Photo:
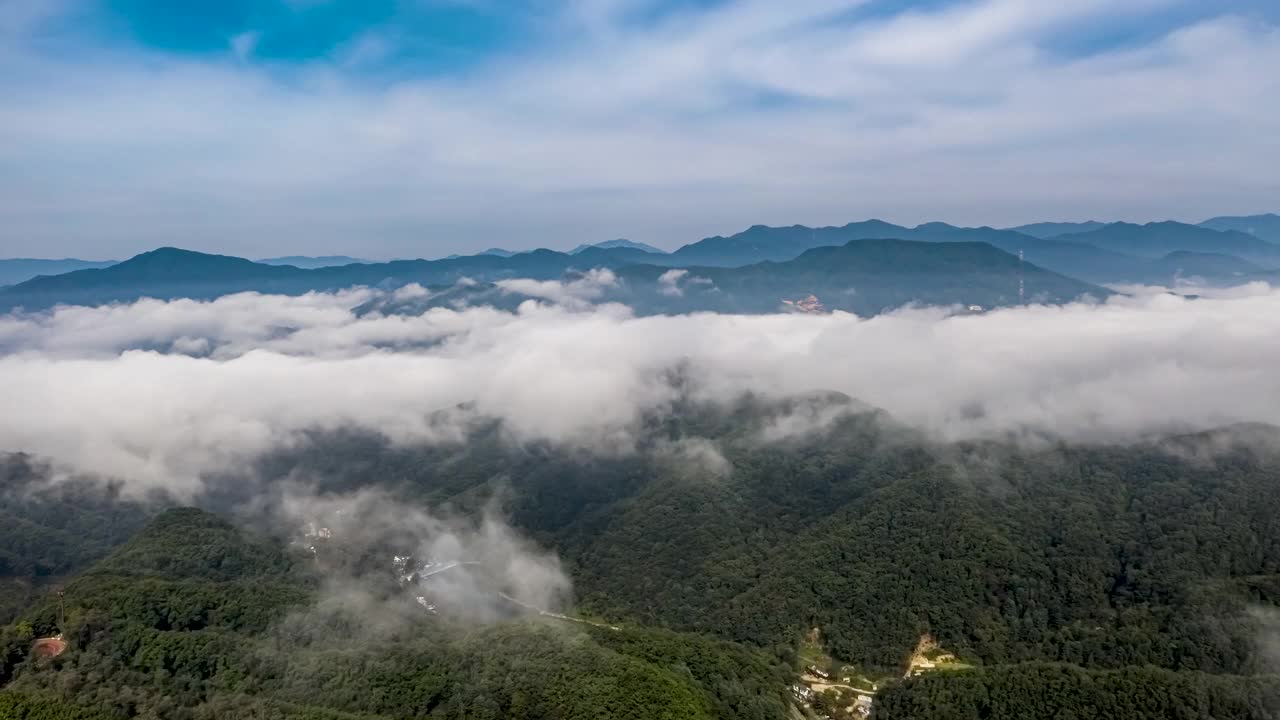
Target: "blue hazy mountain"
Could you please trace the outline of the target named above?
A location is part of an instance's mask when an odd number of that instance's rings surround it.
[[[1154,223],[1142,226],[1119,223],[1102,226],[1094,230],[1043,239],[1009,229],[959,227],[936,222],[909,228],[874,219],[835,227],[810,228],[805,226],[773,227],[758,225],[735,235],[711,237],[683,247],[657,262],[673,266],[698,265],[735,267],[765,260],[780,261],[790,259],[811,248],[846,244],[850,240],[886,238],[933,242],[983,242],[1015,255],[1021,253],[1025,260],[1047,269],[1093,283],[1146,283],[1167,284],[1175,278],[1162,258],[1172,253],[1188,253],[1178,257],[1180,275],[1201,277],[1211,284],[1235,282],[1252,264],[1261,269],[1280,266],[1279,247],[1238,233],[1223,233],[1178,223]],[[1232,272],[1224,275],[1225,264],[1214,258],[1237,255]]]
[[[663,264],[736,267],[763,261],[781,261],[793,259],[806,250],[817,247],[843,245],[852,240],[880,238],[906,239],[910,231],[906,228],[878,220],[869,220],[838,227],[813,228],[801,225],[778,227],[756,225],[730,236],[713,236],[681,247],[669,255]]]
[[[1183,251],[1176,251],[1153,261],[1148,266],[1154,274],[1182,279],[1200,278],[1212,283],[1219,283],[1233,279],[1247,280],[1266,272],[1266,268],[1232,255]]]
[[[481,251],[475,255],[494,256],[508,258],[521,253],[501,248],[493,247]],[[442,259],[447,260],[454,260],[470,256],[458,254],[451,254]]]
[[[465,278],[481,283],[513,278],[557,279],[575,271],[602,268],[618,270],[638,265],[663,269],[742,268],[789,262],[816,248],[845,247],[858,240],[891,240],[930,244],[977,243],[1023,258],[1025,263],[1087,285],[1128,283],[1167,284],[1191,278],[1210,285],[1227,285],[1270,277],[1269,271],[1280,268],[1280,247],[1253,235],[1172,222],[1144,224],[1112,223],[1090,231],[1040,238],[1009,229],[959,227],[937,222],[909,228],[874,219],[835,227],[773,227],[757,225],[731,236],[715,236],[684,246],[673,253],[651,253],[634,243],[614,241],[575,249],[572,254],[544,249],[518,253],[494,249],[475,255],[432,260],[402,260],[393,262],[326,264],[355,258],[276,258],[272,261],[300,259],[317,261],[316,267],[250,261],[242,258],[163,248],[111,265],[37,277],[0,289],[0,310],[17,307],[40,309],[60,303],[91,304],[147,298],[209,298],[242,290],[291,294],[356,286],[397,287],[410,283],[448,287]],[[918,248],[900,253],[899,262],[926,264],[888,273],[905,282],[901,295],[922,301],[988,305],[1003,303],[998,293],[985,292],[986,302],[953,292],[934,297],[921,285],[908,282],[912,272],[927,272],[940,257]],[[743,299],[744,289],[728,307],[773,307],[778,288],[759,286],[767,299],[756,305]],[[887,300],[858,305],[863,308],[897,301],[886,294]],[[1054,290],[1045,297],[1062,298],[1071,292]],[[653,307],[671,305],[661,297],[654,297]]]
[[[715,310],[730,312],[772,312],[815,294],[823,307],[869,313],[909,303],[998,306],[1017,303],[1019,277],[1025,279],[1027,299],[1058,303],[1085,295],[1107,295],[1102,288],[1046,270],[985,243],[967,242],[944,243],[894,240],[870,240],[812,249],[787,262],[764,261],[738,268],[692,266],[683,271],[650,261],[667,257],[629,248],[589,248],[574,255],[544,249],[507,257],[484,255],[437,261],[403,261],[310,269],[257,263],[240,258],[163,247],[110,267],[39,278],[0,291],[0,307],[38,309],[60,303],[97,304],[142,298],[209,298],[242,291],[293,294],[361,286],[393,288],[416,283],[436,289],[440,304],[514,304],[524,298],[494,288],[493,282],[509,278],[561,279],[592,268],[613,268],[621,280],[603,299],[629,303],[640,313]]]
[[[486,254],[439,260],[410,260],[304,269],[290,265],[270,265],[241,258],[166,247],[142,254],[106,268],[81,270],[54,276],[41,276],[0,290],[0,310],[18,307],[35,310],[61,303],[92,305],[136,300],[141,297],[206,299],[243,291],[294,294],[359,286],[398,287],[412,283],[427,285],[453,284],[464,278],[489,281],[506,278],[556,279],[571,269],[614,268],[642,261],[653,255],[628,248],[606,249],[592,248],[575,255],[542,249],[509,256]]]
[[[627,248],[655,254],[667,254],[666,252],[655,247],[644,243],[623,239],[616,239],[592,244],[582,244],[570,251],[570,254],[577,254],[589,248],[613,249],[620,248]]]
[[[1237,231],[1252,235],[1272,243],[1280,243],[1280,215],[1270,213],[1261,215],[1243,216],[1223,216],[1212,218],[1201,223],[1201,227],[1222,231]]]
[[[1268,242],[1267,237],[1272,232],[1280,233],[1280,216],[1266,215],[1247,218],[1219,218],[1199,226],[1169,221],[1138,224],[1120,222],[1040,223],[1009,229],[959,227],[935,221],[910,228],[874,219],[835,227],[810,227],[799,225],[780,227],[756,225],[732,236],[713,236],[677,249],[666,263],[676,265],[694,264],[726,266],[739,266],[764,260],[787,260],[812,247],[841,245],[851,240],[883,238],[908,240],[986,242],[1008,251],[1047,256],[1051,253],[1072,253],[1078,262],[1084,259],[1090,247],[1134,257],[1159,258],[1173,252],[1186,252],[1233,255],[1266,266],[1280,265],[1280,244]],[[1104,251],[1090,261],[1099,265],[1118,260]],[[1057,243],[1072,243],[1073,249]]]
[[[1037,247],[1040,239],[1014,231],[983,227],[975,228],[961,227],[939,222],[926,223],[910,228],[875,219],[843,225],[815,228],[799,225],[780,227],[757,225],[735,235],[711,237],[682,247],[670,254],[664,264],[678,265],[739,266],[765,260],[779,261],[792,259],[810,248],[843,245],[853,240],[878,239],[894,239],[930,242],[983,242],[1013,253]]]
[[[347,256],[299,256],[295,255],[260,259],[256,262],[271,265],[289,265],[300,268],[309,269],[338,266],[353,264],[365,264],[371,261]]]
[[[636,265],[618,270],[622,289],[617,300],[658,312],[720,311],[757,313],[789,309],[800,311],[843,310],[869,315],[910,304],[997,307],[1019,304],[1020,282],[1027,301],[1062,303],[1089,296],[1101,299],[1112,293],[1103,288],[1052,272],[984,242],[960,241],[946,243],[891,239],[864,239],[840,245],[815,247],[786,262],[766,261],[738,268],[691,267],[674,279],[669,268]]]
[[[22,282],[40,275],[56,275],[83,269],[101,268],[116,264],[116,260],[102,261],[89,261],[69,258],[65,259],[44,259],[15,258],[11,259],[0,259],[0,286],[10,285]]]
[[[1091,220],[1080,222],[1040,222],[1014,227],[1008,229],[1038,238],[1050,238],[1067,234],[1093,231],[1104,227],[1106,223]]]
[[[1088,296],[1100,299],[1112,294],[1109,290],[1043,269],[983,242],[940,243],[896,240],[854,240],[842,246],[827,246],[809,249],[796,258],[782,262],[766,261],[738,268],[703,266],[676,268],[654,264],[633,264],[616,269],[617,283],[600,288],[599,301],[624,303],[640,314],[674,314],[704,311],[731,313],[816,312],[843,310],[868,316],[910,304],[992,308],[1019,304],[1020,290],[1029,302],[1062,303]],[[428,295],[373,304],[367,310],[416,314],[433,307],[492,306],[510,310],[532,297],[494,283],[476,283],[438,288]]]
[[[1249,281],[1253,275],[1264,271],[1266,267],[1229,254],[1176,250],[1159,257],[1144,257],[1102,248],[1087,243],[1048,238],[1025,244],[1025,248],[1005,248],[1013,252],[1023,250],[1024,259],[1046,268],[1093,283],[1171,285],[1181,281],[1192,281],[1211,286],[1227,286]]]
[[[1060,241],[1086,243],[1100,248],[1142,257],[1161,257],[1173,252],[1182,251],[1233,255],[1255,263],[1272,266],[1280,265],[1280,245],[1268,242],[1257,236],[1234,230],[1221,231],[1199,226],[1169,221],[1141,224],[1117,222],[1092,231],[1059,236],[1055,239]]]

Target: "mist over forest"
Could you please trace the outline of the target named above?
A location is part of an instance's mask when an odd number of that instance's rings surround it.
[[[0,720],[1280,720],[1280,72],[1280,2],[1258,0],[0,0]]]
[[[1110,296],[986,309],[916,303],[865,317],[847,312],[641,314],[606,293],[620,279],[607,270],[560,280],[501,280],[516,304],[413,305],[435,292],[416,285],[279,295],[259,292],[17,310],[0,318],[0,391],[12,411],[1,414],[0,679],[0,709],[20,717],[289,717],[859,717],[1028,717],[1067,712],[1103,717],[1168,717],[1175,707],[1205,717],[1274,717],[1280,690],[1280,508],[1277,501],[1280,293],[1261,282],[1188,294],[1134,285]]]
[[[55,459],[74,470],[107,474],[124,482],[189,493],[206,473],[224,471],[317,429],[356,429],[380,434],[399,444],[457,442],[476,423],[493,421],[515,445],[541,442],[604,455],[626,454],[642,439],[645,429],[683,404],[730,405],[747,394],[776,401],[834,391],[880,411],[936,441],[979,440],[1130,442],[1162,433],[1202,431],[1239,423],[1280,423],[1272,361],[1280,350],[1280,293],[1262,285],[1193,300],[1165,293],[1120,296],[1105,302],[1011,308],[980,314],[957,314],[954,308],[912,307],[867,319],[850,314],[736,316],[712,314],[638,317],[619,304],[583,305],[570,293],[563,302],[526,302],[514,310],[437,308],[415,315],[356,311],[382,295],[371,289],[290,297],[240,293],[210,301],[158,301],[13,314],[0,318],[0,391],[23,411],[0,417],[0,429],[13,448]],[[780,419],[773,437],[814,431],[834,416]]]

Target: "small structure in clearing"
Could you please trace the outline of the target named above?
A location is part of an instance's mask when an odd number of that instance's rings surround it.
[[[798,300],[787,299],[783,299],[782,303],[785,308],[793,311],[813,314],[825,312],[826,308],[815,295],[811,294],[806,297]]]
[[[972,666],[957,659],[955,655],[943,649],[939,644],[929,633],[922,635],[915,649],[908,660],[907,667],[903,677],[909,677],[936,670],[947,670],[964,669]]]
[[[61,635],[57,635],[51,637],[35,639],[32,648],[32,653],[37,660],[48,660],[61,654],[67,649],[67,644]]]
[[[831,657],[824,649],[819,628],[814,628],[805,635],[799,649],[800,665],[803,669],[798,679],[800,683],[792,686],[791,691],[805,716],[829,720],[863,720],[870,715],[878,685],[876,681],[867,677],[855,666],[843,663]]]

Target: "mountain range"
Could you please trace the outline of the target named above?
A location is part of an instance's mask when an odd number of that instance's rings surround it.
[[[1235,230],[1221,231],[1169,221],[1140,225],[1129,223],[1112,223],[1092,231],[1066,234],[1055,237],[1055,241],[1085,243],[1105,249],[1139,257],[1158,258],[1175,251],[1186,251],[1235,255],[1250,261],[1280,264],[1280,246],[1253,235]]]
[[[508,257],[484,255],[437,261],[403,261],[310,269],[257,263],[240,258],[163,247],[107,268],[40,277],[0,291],[0,304],[32,310],[59,304],[95,304],[132,301],[143,297],[207,299],[242,291],[291,294],[367,285],[390,289],[417,282],[436,291],[412,302],[454,306],[486,304],[513,306],[532,296],[502,282],[519,278],[536,280],[573,279],[590,269],[607,268],[616,271],[616,281],[599,287],[599,300],[624,302],[643,314],[699,311],[773,312],[813,295],[819,307],[872,314],[910,303],[995,306],[1017,304],[1020,278],[1025,282],[1026,298],[1061,303],[1086,295],[1105,297],[1110,291],[1044,269],[982,242],[936,243],[883,239],[851,241],[841,246],[811,248],[788,261],[763,261],[737,268],[693,265],[682,269],[654,262],[669,258],[628,248],[591,248],[573,255],[543,249]]]
[[[118,264],[119,260],[91,261],[76,259],[45,259],[14,258],[0,260],[0,287],[20,283],[42,275],[51,276],[86,269],[99,269]],[[265,265],[290,265],[301,268],[310,269],[359,263],[367,263],[371,261],[347,256],[284,256],[256,260]]]
[[[10,285],[22,282],[40,275],[56,275],[78,270],[108,267],[119,261],[89,261],[77,259],[47,259],[13,258],[11,259],[0,259],[0,286]]]
[[[668,256],[664,264],[679,265],[687,264],[739,266],[762,260],[787,260],[810,248],[843,244],[851,240],[885,238],[934,242],[982,241],[1013,254],[1022,252],[1025,258],[1049,268],[1092,282],[1135,282],[1170,281],[1171,277],[1160,277],[1160,266],[1150,266],[1148,260],[1159,260],[1171,253],[1232,254],[1265,267],[1280,267],[1280,246],[1237,231],[1217,231],[1177,222],[1149,223],[1145,225],[1110,223],[1091,230],[1041,238],[1008,229],[958,227],[936,222],[909,228],[874,219],[835,227],[811,228],[799,225],[781,228],[758,225],[730,237],[717,236],[684,246]],[[1200,274],[1194,258],[1184,257],[1186,275]],[[1206,269],[1213,270],[1220,264],[1215,262]]]
[[[309,269],[356,264],[366,264],[372,261],[343,255],[333,256],[296,256],[296,255],[261,259],[256,262],[271,265],[289,265],[300,268]]]
[[[1198,227],[1222,231],[1238,231],[1253,235],[1269,242],[1280,243],[1280,215],[1269,213],[1249,216],[1219,216],[1197,223]],[[1039,222],[1007,228],[1018,232],[1040,238],[1051,238],[1063,235],[1087,232],[1100,229],[1109,223],[1091,220],[1079,222]]]
[[[1233,230],[1243,232],[1273,243],[1280,243],[1280,215],[1269,213],[1268,214],[1249,216],[1224,216],[1212,218],[1201,223],[1201,227],[1217,230]]]
[[[1108,223],[1090,220],[1082,222],[1041,222],[1013,227],[1008,229],[1038,238],[1045,239],[1065,234],[1091,231],[1099,229]]]
[[[1105,289],[1035,266],[984,242],[934,243],[908,240],[870,239],[808,249],[794,259],[780,262],[765,261],[737,268],[695,266],[678,270],[649,265],[630,266],[619,270],[621,302],[663,313],[698,311],[761,313],[790,308],[798,311],[843,310],[868,315],[910,304],[995,307],[1019,304],[1020,281],[1026,298],[1049,303],[1067,302],[1087,295],[1099,298],[1112,294]]]
[[[625,302],[643,313],[693,311],[770,312],[815,296],[817,307],[872,313],[909,303],[1003,306],[1025,299],[1058,302],[1086,295],[1105,296],[1104,284],[1198,285],[1223,286],[1280,278],[1280,246],[1253,233],[1178,223],[1051,223],[1022,227],[1043,237],[1012,229],[959,227],[937,222],[908,227],[871,219],[838,227],[754,226],[734,235],[709,237],[667,253],[633,241],[617,240],[579,247],[568,253],[545,249],[517,253],[494,249],[475,255],[432,260],[363,261],[345,256],[272,258],[262,261],[164,247],[115,264],[99,263],[58,274],[44,274],[0,289],[0,308],[36,310],[59,304],[95,304],[136,300],[141,297],[206,299],[243,291],[291,294],[365,286],[389,289],[415,283],[434,289],[429,301],[457,306],[488,299],[502,305],[519,301],[521,294],[493,284],[520,278],[539,280],[571,279],[597,267],[615,271],[620,283],[602,290],[603,299]],[[1267,217],[1229,219],[1239,223]],[[474,284],[453,288],[463,278]],[[1019,277],[1025,282],[1021,295],[1017,290]]]
[[[591,244],[582,244],[570,251],[570,254],[578,254],[590,248],[610,249],[621,248],[627,248],[655,254],[666,254],[666,251],[660,249],[642,242],[637,242],[625,239],[617,239]]]
[[[811,248],[790,261],[765,261],[741,267],[694,266],[678,268],[654,264],[627,264],[616,269],[612,281],[591,285],[592,300],[625,304],[640,314],[679,314],[693,312],[749,313],[846,311],[869,316],[910,304],[990,308],[1018,304],[1020,294],[1036,302],[1061,303],[1088,296],[1099,299],[1112,295],[1112,291],[1040,268],[985,243],[933,243],[884,239],[851,241],[843,245]],[[542,297],[540,288],[529,288],[500,281],[458,284],[421,295],[378,301],[364,309],[387,313],[418,314],[434,307],[491,306],[511,310],[528,300]],[[591,278],[570,270],[569,279],[590,282]]]

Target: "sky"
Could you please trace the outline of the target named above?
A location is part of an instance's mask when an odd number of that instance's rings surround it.
[[[163,245],[248,256],[345,254],[368,258],[435,257],[492,247],[557,249],[624,236],[668,249],[756,224],[837,224],[874,217],[911,225],[932,220],[1002,226],[1042,220],[1201,220],[1213,215],[1280,211],[1280,3],[1262,0],[562,0],[0,0],[0,257],[122,258]]]

